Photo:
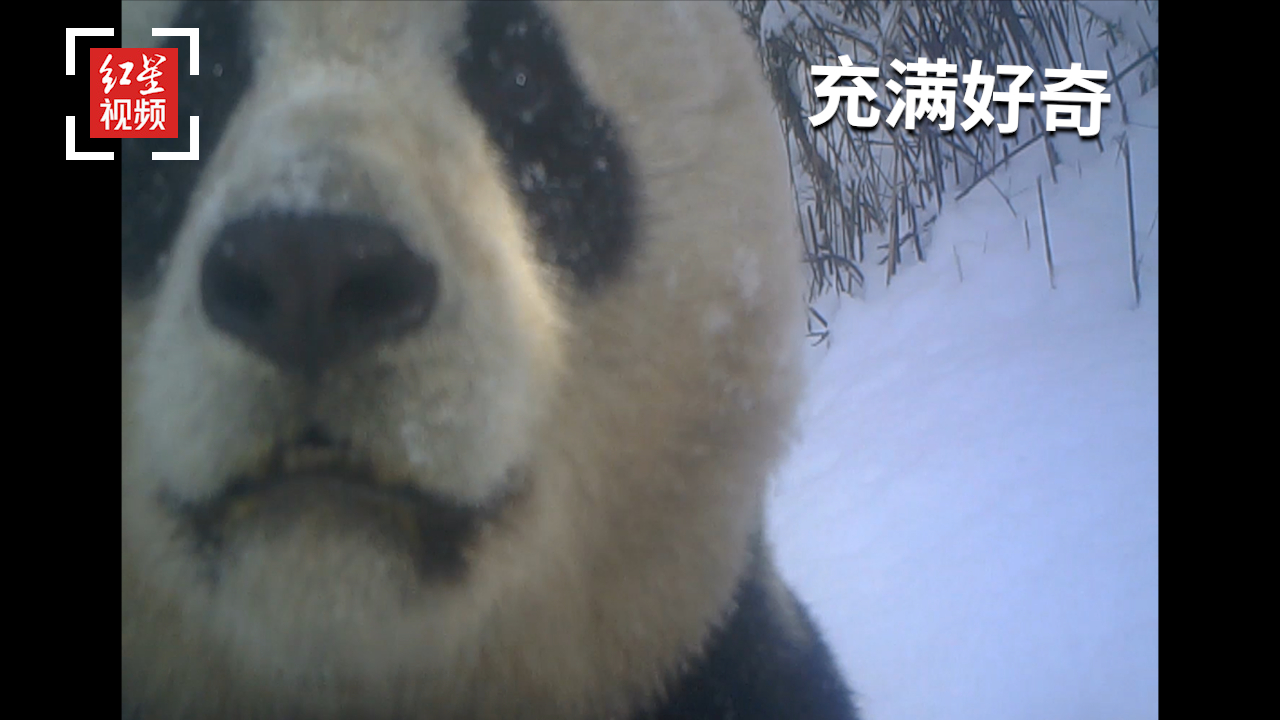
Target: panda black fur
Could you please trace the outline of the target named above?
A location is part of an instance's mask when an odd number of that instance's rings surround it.
[[[778,576],[763,534],[765,485],[789,441],[800,384],[800,276],[784,153],[768,95],[736,16],[720,2],[360,2],[342,3],[125,2],[125,46],[155,46],[149,27],[200,27],[200,76],[177,75],[182,136],[171,145],[125,142],[122,259],[122,704],[125,717],[461,720],[853,720],[850,694],[810,616]],[[186,149],[191,114],[201,116],[199,162],[152,162],[151,150]]]

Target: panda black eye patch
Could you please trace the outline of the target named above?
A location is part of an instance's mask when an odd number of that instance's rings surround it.
[[[591,100],[568,61],[555,25],[532,1],[470,2],[465,25],[467,44],[456,58],[457,78],[464,95],[484,124],[490,141],[501,151],[512,189],[520,196],[536,238],[540,260],[567,271],[582,290],[593,290],[619,275],[635,242],[636,192],[632,166],[613,118]]]

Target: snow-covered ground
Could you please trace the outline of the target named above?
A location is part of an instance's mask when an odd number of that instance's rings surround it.
[[[1120,127],[1118,111],[1103,116],[1104,156],[1094,145],[1062,138],[1069,155],[1052,184],[1041,153],[1030,153],[995,183],[1012,199],[1018,218],[989,186],[943,209],[926,264],[908,268],[885,289],[882,268],[869,264],[866,300],[825,298],[820,308],[832,323],[832,342],[812,350],[812,390],[802,412],[803,434],[775,485],[770,520],[782,567],[827,633],[868,720],[1154,720],[1158,715],[1158,289],[1157,156],[1158,92],[1130,103],[1130,127]],[[1114,140],[1126,130],[1131,143],[1143,301],[1135,308],[1129,265],[1125,170]],[[1057,289],[1049,289],[1036,193],[1037,174],[1043,178]],[[1030,218],[1030,249],[1024,231],[1023,216]]]

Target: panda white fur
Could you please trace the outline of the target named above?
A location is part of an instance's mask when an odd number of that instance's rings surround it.
[[[800,269],[783,147],[768,94],[736,15],[721,2],[359,2],[343,3],[126,2],[124,46],[155,46],[149,27],[199,27],[200,75],[188,77],[185,39],[159,39],[180,49],[178,141],[125,142],[122,259],[122,704],[125,717],[461,720],[852,720],[855,709],[820,634],[777,574],[762,533],[766,481],[788,444],[800,383]],[[200,116],[199,162],[153,162],[150,151],[187,148],[190,115]]]

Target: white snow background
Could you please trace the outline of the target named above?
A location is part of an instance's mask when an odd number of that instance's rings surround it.
[[[1158,90],[1128,102],[1129,127],[1114,108],[1103,117],[1104,155],[1094,143],[1058,141],[1067,158],[1052,184],[1043,153],[1025,152],[995,182],[1014,204],[1018,217],[989,185],[942,209],[925,262],[906,269],[885,288],[883,267],[867,262],[866,298],[823,297],[817,306],[831,323],[831,342],[810,350],[811,388],[802,412],[801,437],[779,474],[771,499],[770,526],[781,567],[826,634],[868,720],[1153,720],[1158,717]],[[1117,146],[1121,133],[1130,139],[1142,299],[1136,306],[1130,274],[1125,168]],[[1042,176],[1057,287],[1049,288],[1035,176]],[[1030,218],[1030,248],[1022,218]]]

